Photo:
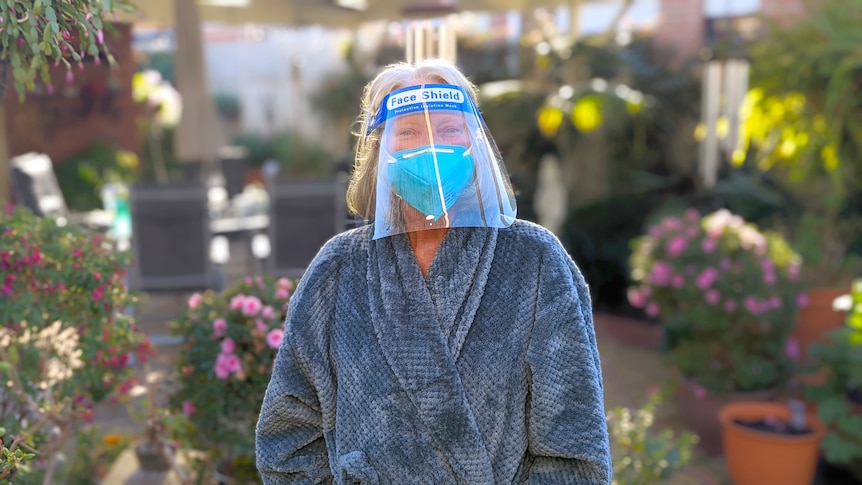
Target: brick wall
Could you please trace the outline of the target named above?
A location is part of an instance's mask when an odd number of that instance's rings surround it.
[[[660,21],[655,33],[656,41],[670,50],[674,56],[674,62],[680,62],[697,54],[703,46],[705,26],[702,0],[660,0]]]
[[[53,95],[42,87],[39,92],[28,93],[24,103],[19,103],[17,93],[9,86],[5,98],[7,137],[10,157],[33,151],[46,153],[56,163],[84,150],[92,144],[101,141],[140,154],[137,120],[141,108],[131,99],[132,80],[136,67],[131,45],[131,25],[118,23],[116,37],[106,32],[105,39],[118,64],[111,68],[103,58],[98,65],[90,56],[83,64],[83,70],[73,67],[74,78],[70,83],[66,79],[65,67],[54,68],[52,75]]]

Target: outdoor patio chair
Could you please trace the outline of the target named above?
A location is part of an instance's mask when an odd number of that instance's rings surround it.
[[[140,186],[130,188],[130,206],[132,217],[132,249],[135,261],[131,274],[130,286],[137,291],[195,291],[211,288],[216,284],[217,274],[210,258],[210,245],[211,241],[210,220],[207,203],[207,188],[198,185]]]
[[[295,278],[302,276],[308,265],[326,241],[336,234],[345,230],[351,225],[347,216],[345,197],[346,185],[343,180],[325,182],[275,182],[268,187],[270,195],[270,219],[269,234],[271,252],[267,262],[267,272],[275,276]]]
[[[10,160],[10,166],[12,189],[16,203],[28,208],[36,215],[40,217],[47,217],[62,218],[83,224],[98,230],[105,230],[111,225],[111,216],[104,211],[96,211],[76,213],[70,212],[57,180],[50,157],[43,153],[32,152],[14,157]]]

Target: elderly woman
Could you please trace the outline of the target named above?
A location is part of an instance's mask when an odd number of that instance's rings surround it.
[[[304,274],[292,298],[282,341],[257,426],[257,465],[265,483],[433,484],[456,483],[479,484],[610,484],[612,465],[603,402],[603,388],[588,289],[578,269],[555,237],[540,226],[516,219],[514,197],[502,160],[475,104],[475,87],[449,62],[429,61],[389,66],[365,88],[354,175],[347,193],[350,210],[375,223],[334,236],[321,250]]]

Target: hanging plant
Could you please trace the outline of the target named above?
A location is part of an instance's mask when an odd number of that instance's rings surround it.
[[[9,82],[10,76],[21,101],[26,93],[35,90],[37,78],[43,83],[47,92],[53,92],[50,76],[50,66],[65,65],[68,80],[74,77],[74,63],[83,70],[83,61],[88,56],[93,57],[98,63],[103,55],[111,65],[115,62],[105,42],[105,31],[110,29],[110,25],[103,20],[105,16],[133,10],[132,5],[126,0],[7,0],[0,3],[0,95],[4,94]]]

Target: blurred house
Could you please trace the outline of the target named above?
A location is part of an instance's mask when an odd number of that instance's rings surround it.
[[[804,14],[805,0],[659,0],[660,20],[655,32],[656,39],[674,52],[678,62],[696,55],[705,47],[722,38],[729,36],[731,32],[746,37],[756,36],[762,25],[756,18],[761,15],[783,22],[792,21],[794,17]]]

